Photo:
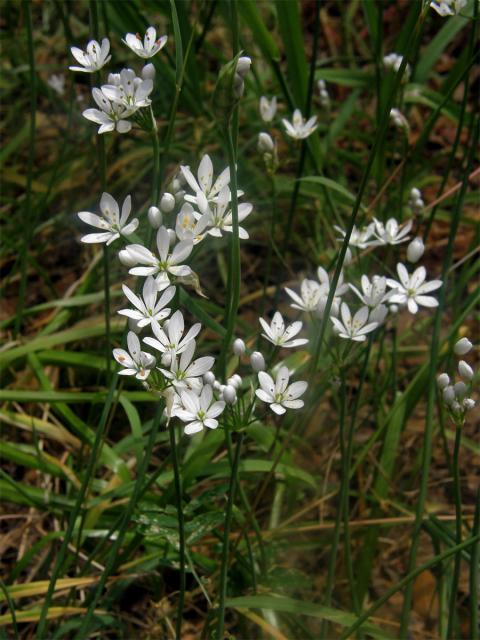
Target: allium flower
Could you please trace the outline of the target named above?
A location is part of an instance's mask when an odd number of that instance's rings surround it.
[[[300,296],[295,292],[288,288],[284,289],[294,302],[291,306],[293,308],[308,312],[313,312],[317,310],[319,302],[324,292],[320,284],[314,280],[304,279],[301,284],[300,291]]]
[[[213,397],[213,391],[211,386],[207,384],[202,389],[199,396],[193,391],[186,389],[180,392],[181,405],[174,409],[173,414],[184,422],[188,423],[185,428],[185,434],[190,435],[202,431],[204,427],[215,429],[218,427],[218,420],[215,419],[223,412],[225,405],[225,401],[216,401],[212,403]]]
[[[192,362],[193,357],[196,345],[196,341],[192,338],[188,343],[179,358],[173,357],[171,361],[170,370],[164,369],[160,369],[164,376],[170,379],[176,388],[184,388],[189,387],[198,389],[201,385],[201,377],[214,366],[214,358],[210,356],[206,356],[198,358]]]
[[[299,109],[296,109],[293,114],[292,123],[285,119],[281,119],[288,136],[298,140],[307,138],[316,130],[317,126],[316,122],[317,120],[317,116],[313,116],[307,121],[305,121]]]
[[[186,335],[182,338],[184,331],[184,317],[180,310],[177,310],[163,327],[162,329],[157,321],[152,322],[152,328],[155,338],[149,336],[144,338],[145,343],[164,354],[168,354],[174,356],[183,352],[191,341],[197,336],[201,328],[201,323],[195,323],[189,330]]]
[[[110,45],[108,38],[103,38],[101,45],[97,41],[91,40],[87,45],[86,52],[76,47],[71,47],[71,53],[82,66],[70,66],[69,69],[73,71],[77,71],[91,73],[98,71],[110,60],[111,56],[109,55]]]
[[[179,240],[183,241],[187,240],[192,241],[194,245],[199,243],[204,239],[206,230],[210,222],[210,215],[207,213],[201,216],[197,219],[193,208],[191,204],[187,202],[182,207],[176,218],[175,231]]]
[[[399,70],[403,61],[403,56],[395,53],[391,53],[383,57],[383,62],[386,69],[391,69],[398,73]],[[411,74],[411,67],[407,62],[404,72],[405,76],[404,80],[408,80]]]
[[[171,313],[171,308],[165,308],[175,294],[176,287],[172,286],[168,287],[157,302],[158,288],[156,283],[153,277],[148,277],[145,281],[143,286],[142,299],[134,293],[125,285],[122,285],[123,292],[136,309],[123,309],[118,311],[118,313],[132,319],[137,321],[137,327],[142,328],[154,322],[159,323],[167,317]]]
[[[389,297],[389,302],[396,304],[407,305],[410,312],[413,314],[417,313],[419,305],[427,307],[434,307],[438,306],[438,302],[434,297],[424,295],[439,288],[443,285],[441,280],[434,280],[429,282],[425,282],[426,274],[425,266],[418,267],[410,277],[407,270],[403,263],[397,263],[397,271],[400,281],[398,282],[393,279],[387,279],[387,285],[393,289],[392,293]]]
[[[130,255],[140,264],[145,266],[134,267],[128,272],[133,275],[142,276],[156,275],[156,281],[160,288],[168,286],[171,276],[178,277],[186,277],[192,274],[191,268],[186,265],[179,264],[189,256],[193,248],[193,244],[191,240],[181,241],[174,247],[172,252],[170,252],[170,241],[169,230],[163,226],[158,229],[156,240],[159,257],[142,245],[138,244],[128,245],[126,248]]]
[[[258,319],[264,331],[261,335],[275,345],[287,348],[292,348],[304,345],[309,341],[306,339],[291,339],[301,331],[303,322],[299,321],[294,322],[286,328],[281,314],[277,311],[274,315],[270,325],[262,318]]]
[[[370,240],[374,232],[374,223],[372,223],[367,226],[357,230],[356,226],[353,227],[348,244],[352,247],[356,247],[360,249],[364,249],[370,246],[378,246],[378,240]],[[337,225],[334,225],[335,230],[340,234],[339,240],[343,242],[346,235],[346,231]]]
[[[110,101],[99,88],[92,88],[92,96],[100,109],[90,108],[83,111],[83,117],[100,125],[98,132],[100,134],[116,130],[120,133],[126,133],[131,130],[132,124],[125,119],[130,117],[133,111],[123,105]]]
[[[134,332],[130,331],[127,335],[128,352],[120,348],[113,349],[113,355],[115,359],[124,369],[119,371],[119,375],[134,376],[140,380],[144,380],[148,378],[151,370],[155,365],[156,361],[152,355],[141,351],[140,343],[137,336]]]
[[[387,300],[389,296],[386,291],[387,282],[385,277],[373,276],[372,281],[370,281],[367,275],[362,275],[361,280],[361,284],[362,292],[359,291],[354,285],[350,284],[350,287],[363,303],[366,306],[370,309],[374,309]]]
[[[359,342],[366,341],[366,334],[371,332],[377,328],[378,322],[368,322],[369,311],[368,307],[364,306],[359,309],[352,318],[350,310],[346,303],[342,303],[340,308],[341,316],[341,321],[334,317],[330,318],[334,325],[334,329],[339,337]]]
[[[208,215],[209,223],[208,234],[215,237],[222,237],[222,232],[233,232],[233,215],[230,206],[230,189],[228,185],[223,187],[218,196],[216,203],[207,204],[206,208],[202,210],[203,215],[197,213],[196,216],[200,222],[203,216]],[[242,203],[238,205],[238,222],[240,223],[249,216],[253,208],[252,203]],[[239,226],[239,237],[242,239],[249,239],[249,234],[244,228]]]
[[[269,101],[267,97],[261,96],[259,104],[259,108],[261,117],[264,122],[271,122],[276,114],[277,108],[277,99],[275,96]]]
[[[84,222],[102,230],[101,233],[92,233],[82,237],[81,241],[85,243],[99,243],[106,242],[107,246],[120,237],[120,235],[127,236],[133,233],[138,226],[139,222],[136,217],[127,225],[127,221],[131,211],[131,197],[127,196],[123,203],[120,215],[118,204],[114,198],[106,192],[102,194],[100,202],[100,209],[104,218],[90,212],[83,211],[78,213],[78,217]]]
[[[384,245],[396,245],[405,242],[409,239],[408,235],[412,226],[412,220],[407,221],[404,225],[400,226],[395,218],[390,218],[385,225],[380,221],[374,218],[375,227],[374,232],[380,243]]]
[[[210,202],[216,202],[218,195],[223,188],[229,184],[230,180],[230,171],[229,167],[225,168],[213,184],[213,165],[209,156],[206,153],[202,158],[198,168],[197,174],[198,182],[188,166],[181,166],[181,171],[191,189],[195,192],[195,196],[189,195],[185,195],[185,200],[191,203],[199,206],[204,205],[205,201]],[[238,195],[243,195],[240,191]]]
[[[150,79],[143,79],[136,76],[135,72],[131,69],[123,69],[119,74],[110,74],[109,79],[115,82],[102,86],[102,92],[111,102],[116,103],[134,112],[138,109],[149,106],[151,101],[148,97],[153,89],[153,81]]]
[[[288,386],[290,374],[287,366],[282,366],[277,373],[275,383],[270,375],[263,371],[258,373],[258,379],[261,388],[256,390],[256,396],[261,400],[269,404],[272,411],[279,415],[284,414],[287,409],[298,409],[304,406],[304,401],[299,399],[303,394],[307,388],[308,384],[304,381],[295,382]]]
[[[164,47],[168,39],[166,35],[163,36],[157,39],[156,29],[150,25],[147,30],[142,43],[142,40],[140,34],[127,33],[123,41],[132,51],[140,57],[146,59],[153,57],[157,53]]]
[[[467,0],[442,0],[436,1],[432,0],[430,3],[430,8],[434,9],[441,17],[445,17],[455,15],[459,13],[467,4]]]

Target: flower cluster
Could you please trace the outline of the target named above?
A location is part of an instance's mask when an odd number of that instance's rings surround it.
[[[443,401],[451,414],[455,422],[460,419],[461,424],[465,418],[465,414],[475,407],[475,401],[470,397],[472,389],[472,383],[474,376],[474,370],[465,360],[461,359],[458,364],[458,372],[460,380],[452,384],[448,373],[442,373],[438,376],[437,381],[438,385],[442,392]],[[473,344],[465,337],[456,342],[454,349],[455,354],[459,357],[464,356],[470,352]]]

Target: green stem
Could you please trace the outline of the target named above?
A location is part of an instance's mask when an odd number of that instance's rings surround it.
[[[243,434],[241,431],[238,436],[232,466],[228,494],[228,499],[225,518],[220,577],[218,617],[216,639],[223,640],[225,610],[225,605],[227,586],[228,560],[229,558],[229,540],[233,506],[235,494],[238,469],[243,438]],[[225,426],[226,439],[230,437],[227,424]]]
[[[470,618],[471,622],[470,629],[472,640],[478,640],[479,636],[479,613],[477,605],[479,601],[478,596],[479,568],[480,562],[480,545],[478,541],[473,546],[471,551],[470,572],[469,583],[470,581],[470,593],[471,611]],[[476,499],[476,507],[472,534],[480,539],[480,489],[478,489]]]
[[[161,186],[160,173],[160,155],[158,135],[158,131],[154,119],[153,111],[151,111],[151,115],[154,126],[152,133],[153,163],[153,173],[152,196],[152,205],[158,206],[160,195]]]
[[[178,520],[179,548],[180,580],[179,597],[177,610],[176,627],[176,636],[177,640],[181,640],[182,636],[182,626],[186,584],[185,563],[186,554],[185,553],[185,536],[184,517],[182,503],[183,490],[182,489],[182,482],[179,461],[178,450],[176,441],[174,424],[171,420],[168,425],[174,472],[174,479]]]
[[[455,541],[458,546],[462,541],[462,512],[461,489],[459,459],[463,421],[458,420],[456,424],[455,439],[453,457],[453,480],[456,518],[455,523]],[[461,553],[455,555],[453,575],[451,583],[451,588],[449,606],[449,612],[447,630],[447,640],[453,639],[454,629],[456,618],[456,604],[458,585],[460,575]]]

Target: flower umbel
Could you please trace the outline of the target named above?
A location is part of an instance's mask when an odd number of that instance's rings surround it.
[[[173,414],[184,422],[188,423],[185,428],[185,434],[190,435],[202,431],[204,427],[215,429],[219,426],[216,418],[223,412],[225,405],[225,401],[216,401],[212,403],[213,397],[213,391],[211,386],[207,384],[203,386],[199,396],[193,391],[185,389],[180,392],[180,406],[174,409]]]

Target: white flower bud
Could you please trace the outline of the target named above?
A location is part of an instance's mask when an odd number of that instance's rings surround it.
[[[461,399],[465,396],[467,392],[467,388],[466,384],[462,381],[458,381],[454,386],[454,391],[457,398]]]
[[[174,195],[170,193],[167,192],[163,194],[163,195],[160,202],[160,206],[161,210],[165,213],[170,213],[174,209],[176,202]]]
[[[389,311],[393,314],[397,314],[399,310],[399,306],[396,304],[391,304],[389,307]]]
[[[237,338],[233,343],[233,351],[236,356],[240,357],[244,354],[246,350],[246,346],[243,340],[239,338]]]
[[[421,198],[421,193],[419,189],[417,188],[412,188],[410,192],[410,198],[413,200],[417,200]]]
[[[231,379],[233,382],[233,387],[234,385],[236,389],[239,389],[241,387],[242,383],[242,379],[240,375],[238,374],[234,374]]]
[[[447,373],[441,373],[437,378],[437,383],[440,389],[444,389],[448,386],[450,382],[450,378]]]
[[[151,206],[148,210],[148,219],[150,224],[154,229],[158,229],[162,225],[163,217],[161,212],[157,206]]]
[[[215,376],[212,371],[209,371],[204,374],[203,379],[205,383],[205,384],[209,384],[213,386],[215,382]]]
[[[176,242],[176,238],[177,239],[175,230],[171,229],[167,229],[168,234],[169,238],[169,243],[171,248]]]
[[[156,364],[156,357],[148,353],[145,353],[145,366],[148,370],[149,369],[153,368]]]
[[[166,367],[170,366],[172,360],[172,356],[171,353],[167,352],[165,352],[161,357],[161,364]]]
[[[223,385],[220,385],[222,384],[218,381],[216,379],[213,384],[213,388],[218,392],[220,392]]]
[[[346,266],[350,265],[352,262],[352,253],[350,247],[347,247],[344,260],[343,265]]]
[[[261,132],[258,137],[258,151],[262,153],[269,153],[273,152],[275,146],[273,141],[271,137],[268,133]]]
[[[224,387],[224,388],[222,392],[222,396],[224,401],[228,404],[234,404],[236,400],[236,392],[235,387],[229,384]]]
[[[171,188],[174,193],[177,193],[182,188],[182,184],[179,178],[178,177],[173,179],[171,184]]]
[[[121,263],[125,266],[130,268],[131,267],[135,266],[137,264],[137,260],[133,257],[127,249],[123,249],[119,251],[118,256]]]
[[[263,356],[260,352],[256,351],[251,354],[250,358],[250,362],[253,370],[256,372],[264,371],[265,369],[265,360]]]
[[[242,77],[240,78],[244,78],[250,69],[251,65],[251,60],[248,56],[243,56],[238,59],[236,70],[236,73]]]
[[[425,248],[422,238],[418,237],[412,240],[409,244],[407,248],[407,257],[408,261],[412,263],[416,263],[424,254]]]
[[[139,321],[132,318],[128,318],[128,324],[129,330],[135,332],[136,334],[140,333],[142,328],[137,325]]]
[[[448,386],[443,389],[443,396],[444,402],[448,405],[453,404],[451,403],[455,401],[455,391],[453,387],[452,386]]]
[[[175,193],[175,201],[177,205],[181,204],[184,202],[185,190],[181,189],[176,192]]]
[[[462,403],[465,410],[466,411],[468,411],[474,408],[476,403],[475,402],[472,398],[467,398],[463,400],[463,403]]]
[[[148,63],[142,68],[141,75],[144,80],[152,79],[152,82],[155,78],[156,73],[154,65],[152,63]]]
[[[473,379],[474,373],[473,369],[472,369],[468,363],[463,360],[461,360],[458,365],[458,372],[459,374],[463,379],[467,381],[471,381]]]
[[[455,344],[454,349],[455,354],[459,356],[462,356],[466,354],[471,350],[473,345],[472,344],[465,336],[464,338],[462,338]]]

